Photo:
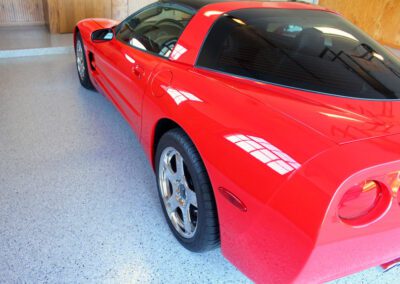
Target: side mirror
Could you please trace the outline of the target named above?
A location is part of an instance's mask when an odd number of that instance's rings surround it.
[[[96,43],[104,42],[112,40],[114,36],[114,33],[112,29],[101,29],[93,32],[91,36],[92,41]]]

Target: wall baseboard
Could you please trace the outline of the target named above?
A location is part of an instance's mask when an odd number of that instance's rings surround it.
[[[72,46],[68,46],[64,47],[40,48],[27,49],[7,50],[0,50],[0,59],[11,58],[27,57],[32,56],[55,55],[60,54],[67,54],[71,53],[71,55],[74,51],[74,50]]]

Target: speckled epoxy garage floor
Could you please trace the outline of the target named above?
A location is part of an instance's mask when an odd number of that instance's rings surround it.
[[[223,258],[219,249],[203,254],[190,253],[181,247],[172,236],[163,218],[155,188],[154,176],[138,141],[127,124],[111,104],[101,94],[84,90],[78,83],[72,54],[0,60],[0,283],[166,283],[244,283],[249,281]],[[400,278],[400,268],[383,274],[375,268],[341,280],[336,283],[396,283]]]

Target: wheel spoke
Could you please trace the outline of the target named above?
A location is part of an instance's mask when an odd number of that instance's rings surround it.
[[[179,204],[176,199],[174,195],[171,195],[168,199],[166,203],[166,208],[169,215],[173,212],[177,211],[176,210],[179,206]]]
[[[175,154],[176,164],[176,173],[177,179],[181,180],[182,182],[185,178],[184,167],[183,159],[182,156],[178,153]]]
[[[173,186],[175,184],[176,180],[176,175],[168,165],[165,169],[165,173],[166,177],[170,182]]]
[[[193,225],[191,221],[190,215],[190,211],[189,206],[184,207],[186,208],[180,208],[182,209],[183,223],[184,229],[186,234],[188,234],[192,233],[193,229]]]
[[[195,192],[188,188],[186,188],[186,192],[187,200],[188,204],[190,204],[197,208],[198,204],[197,206],[197,197]]]
[[[163,164],[164,168],[166,177],[170,182],[172,184],[174,184],[176,180],[176,176],[171,167],[170,158],[167,156],[166,156],[163,161],[164,165]]]

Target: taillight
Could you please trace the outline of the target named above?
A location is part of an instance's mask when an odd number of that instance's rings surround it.
[[[341,201],[339,205],[338,212],[339,217],[344,221],[350,221],[359,219],[366,216],[375,209],[382,197],[383,190],[381,184],[377,182],[372,180],[368,180],[354,186],[349,189],[343,196]]]
[[[362,227],[380,220],[392,207],[393,202],[397,202],[400,206],[400,171],[394,171],[386,173],[378,172],[371,178],[366,178],[363,182],[350,184],[346,186],[347,190],[345,191],[340,190],[339,202],[337,206],[337,217],[344,223],[356,227]]]
[[[400,189],[399,191],[400,185],[400,171],[394,171],[396,172],[392,172],[387,175],[386,180],[387,183],[390,187],[393,193],[393,197],[396,198],[397,196],[397,200],[400,205]]]

